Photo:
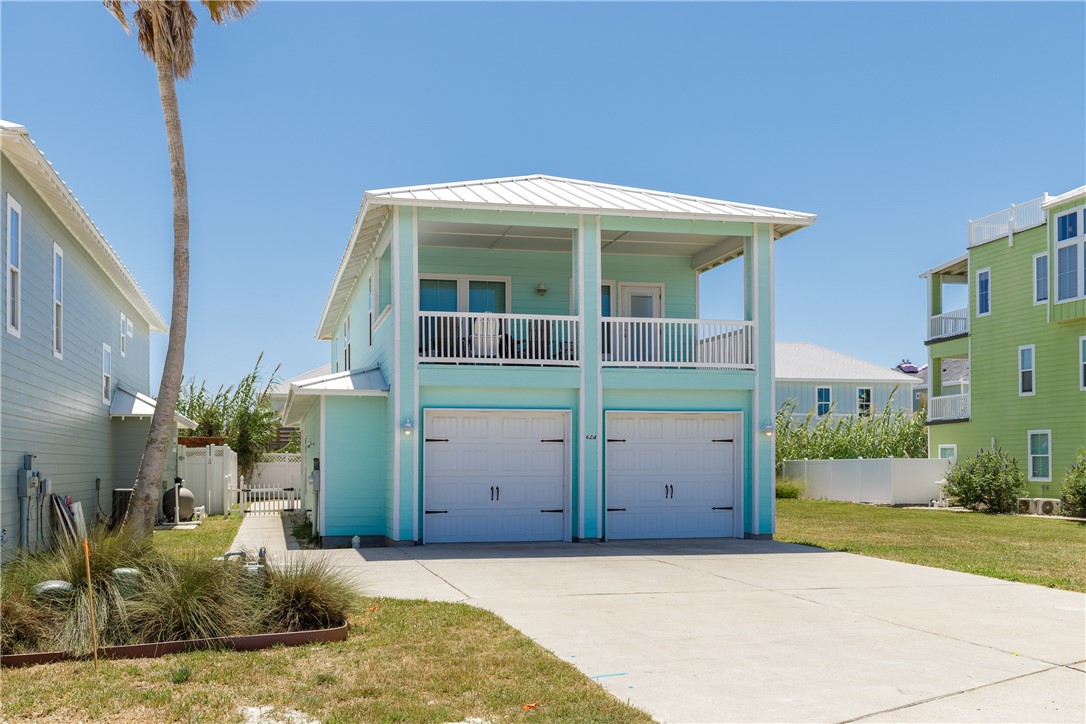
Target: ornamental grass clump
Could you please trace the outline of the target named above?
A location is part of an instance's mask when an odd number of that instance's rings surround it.
[[[351,583],[324,558],[300,557],[278,565],[270,565],[266,570],[266,587],[263,596],[264,625],[271,630],[286,631],[295,631],[327,628],[342,625],[358,599]]]
[[[956,498],[961,505],[971,510],[992,513],[1014,513],[1017,498],[1024,496],[1027,490],[1023,473],[1015,459],[1001,448],[980,449],[976,456],[956,462],[947,473],[944,491],[948,497]]]
[[[1086,448],[1080,448],[1077,452],[1075,460],[1068,469],[1062,483],[1062,498],[1068,512],[1074,515],[1086,517]]]

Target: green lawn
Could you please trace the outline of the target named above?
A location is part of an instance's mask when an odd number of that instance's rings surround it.
[[[221,555],[228,550],[236,535],[241,523],[241,516],[235,515],[228,518],[217,516],[208,517],[196,530],[162,530],[154,531],[153,540],[156,549],[168,555],[180,555],[189,554],[210,558]]]
[[[237,708],[273,705],[284,722],[283,708],[294,709],[323,722],[399,721],[458,722],[473,716],[488,722],[520,721],[651,722],[646,714],[617,700],[596,683],[504,623],[494,614],[461,604],[365,598],[359,615],[352,618],[350,639],[343,643],[272,649],[256,652],[196,652],[143,660],[103,661],[97,673],[91,662],[63,663],[3,671],[3,717],[5,721],[241,721]]]
[[[953,511],[904,509],[827,501],[777,500],[777,540],[807,544],[835,550],[1070,590],[1086,592],[1086,523],[1034,517],[962,513]]]

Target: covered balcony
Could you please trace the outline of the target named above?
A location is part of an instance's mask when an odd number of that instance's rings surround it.
[[[754,369],[753,322],[748,320],[699,319],[699,275],[736,258],[732,274],[714,274],[714,293],[725,291],[737,302],[730,307],[744,314],[745,276],[742,255],[749,236],[720,234],[721,224],[713,225],[718,233],[672,233],[646,220],[625,220],[631,228],[608,228],[606,218],[599,233],[599,287],[585,290],[596,298],[582,299],[578,282],[581,253],[597,254],[590,238],[581,251],[569,219],[553,215],[502,214],[503,223],[492,223],[496,215],[468,214],[446,210],[420,210],[418,232],[417,350],[419,363],[457,365],[578,366],[588,362],[608,367]],[[699,231],[696,221],[685,225]]]
[[[927,344],[968,336],[969,332],[969,279],[968,256],[964,255],[930,270],[921,275],[928,280],[928,329]],[[981,292],[987,294],[987,288]]]

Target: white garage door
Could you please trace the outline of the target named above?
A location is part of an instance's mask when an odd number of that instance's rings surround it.
[[[443,410],[426,412],[424,446],[424,542],[555,541],[564,539],[568,459],[568,412]]]
[[[607,539],[644,538],[733,537],[742,534],[737,488],[742,480],[739,438],[741,416],[737,413],[669,413],[615,412],[607,414],[606,459],[606,535]]]

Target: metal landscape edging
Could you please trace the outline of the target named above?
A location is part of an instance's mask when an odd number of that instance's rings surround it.
[[[154,658],[168,654],[209,649],[219,649],[239,651],[252,651],[269,648],[276,645],[295,646],[313,643],[339,642],[347,638],[348,623],[336,627],[303,631],[259,634],[178,641],[103,647],[98,649],[98,656],[109,659]],[[5,654],[0,657],[0,667],[18,667],[62,661],[86,660],[91,654],[75,654],[68,652],[32,652],[17,654]]]

